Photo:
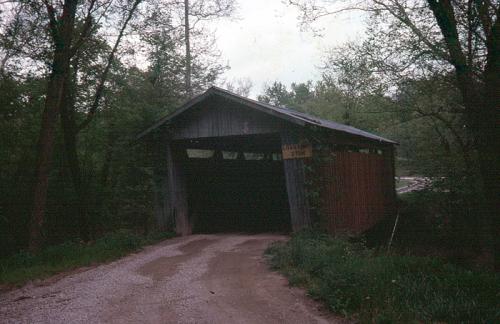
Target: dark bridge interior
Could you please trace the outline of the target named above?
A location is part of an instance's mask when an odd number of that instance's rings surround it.
[[[194,233],[232,232],[290,232],[290,217],[287,193],[281,151],[280,139],[278,135],[253,135],[210,138],[185,141],[180,146],[186,150],[187,160],[184,165],[186,173],[189,216],[192,222]]]

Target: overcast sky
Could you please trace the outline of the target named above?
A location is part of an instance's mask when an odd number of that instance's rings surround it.
[[[222,54],[222,58],[232,68],[223,76],[230,81],[234,79],[249,78],[254,85],[250,96],[254,97],[262,91],[264,84],[278,80],[288,85],[292,82],[303,82],[309,80],[316,80],[320,77],[317,68],[321,63],[323,53],[329,48],[347,41],[362,37],[363,29],[362,19],[359,13],[344,14],[340,16],[323,18],[320,23],[314,26],[323,28],[323,37],[314,36],[311,32],[301,32],[298,23],[298,12],[295,8],[287,6],[280,0],[238,0],[237,19],[219,21],[214,24],[216,31],[218,47]]]

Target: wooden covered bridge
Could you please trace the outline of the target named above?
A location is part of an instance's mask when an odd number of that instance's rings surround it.
[[[199,232],[239,231],[243,232],[288,231],[310,226],[314,222],[319,222],[333,233],[343,231],[359,233],[368,229],[394,210],[395,202],[394,169],[394,142],[358,129],[291,110],[255,101],[212,86],[204,93],[192,99],[171,114],[161,119],[139,135],[156,154],[156,182],[155,213],[160,227],[173,228],[181,235]]]

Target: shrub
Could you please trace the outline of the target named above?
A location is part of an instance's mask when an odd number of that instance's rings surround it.
[[[325,235],[308,232],[303,232],[293,236],[287,243],[277,243],[268,248],[267,252],[271,266],[285,274],[289,279],[290,284],[306,286],[311,296],[322,301],[334,312],[356,317],[363,322],[406,322],[413,321],[436,322],[498,322],[500,318],[499,308],[500,277],[496,274],[469,271],[443,262],[434,258],[378,254],[359,243],[352,243],[345,239],[335,239]]]
[[[33,279],[44,278],[59,272],[93,264],[112,260],[116,259],[136,250],[145,245],[161,240],[173,237],[175,235],[169,232],[163,233],[152,233],[147,236],[140,235],[131,231],[125,230],[120,230],[108,234],[88,244],[71,241],[59,245],[46,247],[35,255],[22,251],[10,257],[6,258],[0,260],[0,284],[12,284],[19,285]]]

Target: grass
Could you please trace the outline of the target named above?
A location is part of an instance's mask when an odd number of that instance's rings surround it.
[[[173,237],[174,233],[153,233],[146,236],[137,234],[130,231],[121,230],[106,235],[89,244],[83,244],[76,242],[69,242],[62,244],[45,248],[38,253],[34,255],[27,252],[21,252],[7,258],[0,259],[0,285],[13,286],[19,286],[31,280],[45,278],[58,273],[84,266],[100,263],[117,259],[139,249],[143,246],[165,239]]]
[[[321,301],[333,312],[354,318],[363,323],[408,323],[431,322],[460,323],[500,323],[500,278],[499,274],[474,272],[457,267],[432,258],[378,254],[359,243],[351,243],[344,239],[335,239],[329,236],[312,232],[302,232],[295,235],[286,243],[277,243],[269,247],[266,252],[272,267],[287,276],[290,284],[306,287],[312,297]]]

